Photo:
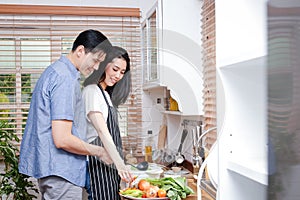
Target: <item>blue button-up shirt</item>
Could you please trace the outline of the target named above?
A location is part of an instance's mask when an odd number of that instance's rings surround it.
[[[42,74],[37,83],[33,92],[26,126],[21,144],[20,155],[19,172],[37,178],[41,178],[53,175],[59,176],[78,186],[84,186],[86,171],[86,157],[81,155],[77,155],[55,147],[52,134],[51,120],[68,120],[73,121],[72,130],[72,134],[84,140],[85,130],[86,130],[84,114],[84,106],[81,94],[80,81],[80,74],[75,67],[66,57],[62,56],[59,60],[50,65]]]

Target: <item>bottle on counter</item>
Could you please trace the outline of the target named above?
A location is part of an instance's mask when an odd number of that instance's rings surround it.
[[[152,155],[153,145],[153,141],[152,130],[148,130],[147,139],[146,137],[145,146],[145,161],[150,162],[152,162]]]

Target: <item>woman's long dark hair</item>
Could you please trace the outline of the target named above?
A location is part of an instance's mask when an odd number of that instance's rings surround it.
[[[125,60],[126,62],[126,68],[125,73],[122,78],[122,79],[118,81],[115,85],[111,86],[107,86],[106,90],[109,94],[111,98],[111,100],[114,106],[117,107],[121,104],[125,103],[129,95],[131,86],[130,60],[129,56],[126,50],[122,48],[117,46],[113,46],[110,51],[111,52],[108,52],[104,61],[100,63],[99,68],[99,69],[94,71],[89,77],[87,77],[83,84],[85,86],[84,87],[91,84],[100,84],[101,81],[105,79],[105,69],[107,65],[113,61],[113,59],[117,58],[121,58]]]

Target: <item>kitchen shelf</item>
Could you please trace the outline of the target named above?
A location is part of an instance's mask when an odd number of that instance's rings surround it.
[[[165,111],[162,113],[166,114],[175,115],[182,115],[182,112],[178,111]]]
[[[164,86],[159,83],[155,82],[156,83],[146,83],[143,85],[143,89],[144,91],[148,91],[160,89],[164,87],[166,86]]]
[[[265,163],[260,163],[256,162],[256,163],[251,160],[248,161],[244,160],[245,161],[239,160],[240,161],[229,160],[227,164],[227,169],[255,181],[264,185],[267,185],[268,181],[268,177],[267,172],[262,170],[264,168],[260,166],[264,164]]]

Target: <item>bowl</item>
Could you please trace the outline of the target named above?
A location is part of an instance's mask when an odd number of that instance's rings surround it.
[[[172,171],[175,173],[179,173],[181,171],[181,167],[177,167],[173,166],[175,167],[171,167]]]
[[[157,170],[146,171],[146,174],[151,178],[160,178],[160,177],[163,172],[163,170],[161,169],[155,169]]]

